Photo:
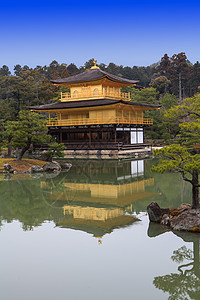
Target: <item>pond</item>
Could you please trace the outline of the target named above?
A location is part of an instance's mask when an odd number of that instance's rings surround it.
[[[146,208],[149,203],[156,201],[162,207],[176,208],[182,203],[191,201],[191,189],[190,184],[186,183],[176,174],[157,174],[151,172],[152,160],[130,160],[126,161],[104,160],[67,160],[74,165],[69,171],[58,174],[36,175],[32,177],[28,175],[0,176],[0,238],[1,242],[0,253],[0,300],[23,299],[29,300],[58,299],[88,300],[155,299],[200,299],[200,276],[199,235],[178,232],[174,233],[156,224],[149,224]]]

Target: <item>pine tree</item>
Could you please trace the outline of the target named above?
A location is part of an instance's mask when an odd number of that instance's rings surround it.
[[[33,143],[40,143],[49,140],[49,136],[47,134],[47,128],[44,121],[39,114],[28,111],[19,111],[18,121],[8,121],[5,127],[4,136],[4,144],[11,147],[15,149],[19,147],[19,155],[17,159],[21,160],[24,155],[29,149]]]
[[[175,144],[168,147],[163,148],[154,152],[156,156],[161,158],[157,166],[153,166],[152,170],[158,172],[162,173],[166,171],[177,172],[181,174],[183,179],[188,182],[192,184],[192,206],[195,210],[199,208],[199,191],[200,183],[199,185],[200,162],[199,145],[200,147],[200,94],[199,94],[191,98],[185,99],[183,105],[176,106],[170,109],[166,114],[166,118],[173,120],[179,120],[180,124],[179,125],[181,129],[183,136],[180,135],[179,144]]]

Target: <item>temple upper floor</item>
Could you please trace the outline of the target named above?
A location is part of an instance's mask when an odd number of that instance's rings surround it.
[[[130,86],[134,86],[139,82],[135,80],[131,80],[110,74],[101,70],[96,65],[96,61],[94,61],[95,65],[90,69],[82,73],[69,77],[50,81],[55,85],[71,89],[69,93],[61,93],[61,102],[68,101],[73,101],[96,99],[103,99],[108,98],[106,99],[125,100],[130,100],[130,93],[122,93],[121,90],[122,87]]]
[[[108,86],[100,84],[98,85],[78,86],[71,87],[70,89],[70,93],[62,93],[61,91],[61,96],[60,100],[63,102],[64,101],[70,101],[75,100],[73,101],[85,100],[92,99],[90,100],[99,99],[110,99],[121,100],[130,101],[130,93],[125,93],[121,92],[121,88],[120,87],[112,86]]]

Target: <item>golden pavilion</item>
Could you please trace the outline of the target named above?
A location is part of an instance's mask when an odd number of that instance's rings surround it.
[[[82,73],[69,77],[63,79],[51,80],[53,84],[63,88],[68,88],[70,93],[61,93],[61,97],[60,102],[31,107],[33,111],[48,113],[49,118],[48,123],[49,133],[59,142],[65,144],[68,150],[84,149],[105,150],[120,150],[136,148],[144,145],[143,131],[144,127],[153,124],[153,120],[149,118],[144,118],[143,114],[145,110],[159,109],[158,105],[138,103],[130,101],[130,93],[125,93],[121,92],[121,88],[129,86],[134,86],[139,82],[135,80],[131,80],[116,76],[103,71],[96,65],[96,61],[94,61],[94,66]]]

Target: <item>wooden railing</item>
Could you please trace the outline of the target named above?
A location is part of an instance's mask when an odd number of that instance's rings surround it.
[[[61,99],[59,99],[63,102],[64,101],[70,101],[74,100],[75,101],[89,99],[99,99],[106,98],[118,100],[130,101],[130,93],[119,93],[110,91],[106,91],[100,92],[99,90],[99,92],[95,94],[96,93],[87,92],[77,93],[76,96],[74,96],[69,93],[62,93],[61,91]]]
[[[142,124],[148,125],[152,125],[153,123],[153,119],[147,118],[130,119],[128,118],[116,118],[112,117],[114,118],[110,118],[96,119],[86,118],[59,120],[48,121],[47,127],[48,126],[71,126],[90,125],[95,125],[114,124],[137,124],[144,125]]]

